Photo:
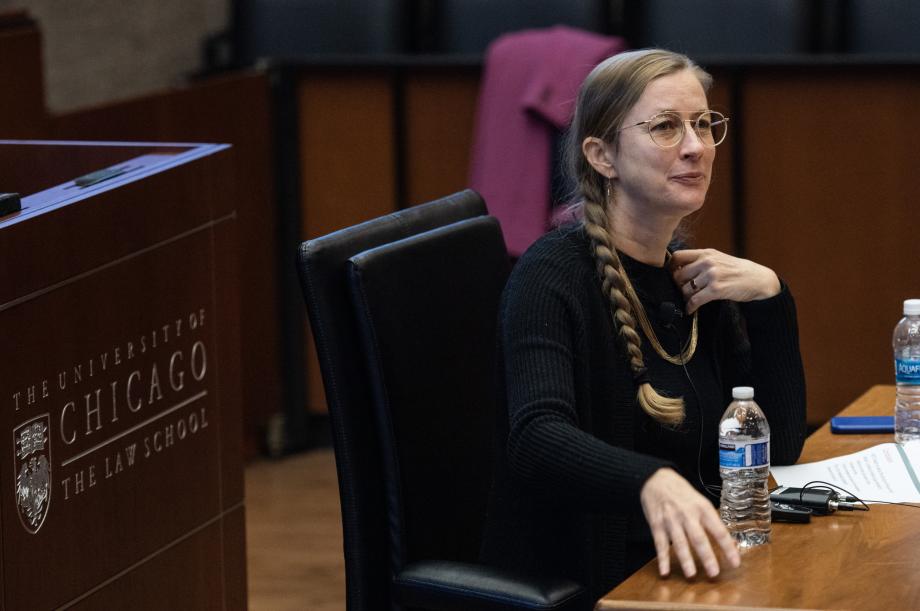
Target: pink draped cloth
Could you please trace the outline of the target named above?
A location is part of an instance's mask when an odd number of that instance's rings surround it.
[[[522,31],[502,36],[492,43],[487,51],[478,105],[472,153],[470,185],[484,197],[491,214],[501,222],[509,252],[517,257],[549,228],[551,215],[551,182],[553,137],[570,123],[578,87],[590,71],[602,60],[625,49],[626,45],[622,38],[604,36],[564,26],[556,26],[548,29]]]

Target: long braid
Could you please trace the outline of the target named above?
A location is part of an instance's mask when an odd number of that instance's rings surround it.
[[[617,148],[617,133],[630,109],[637,103],[648,84],[657,78],[690,69],[707,92],[712,82],[711,76],[683,55],[660,49],[647,49],[626,52],[610,57],[593,69],[580,88],[574,114],[564,147],[567,173],[575,187],[573,200],[581,202],[584,226],[590,241],[604,295],[611,305],[614,324],[626,350],[634,379],[638,385],[637,400],[644,411],[657,421],[670,425],[678,425],[684,419],[684,403],[682,398],[665,397],[655,390],[649,380],[641,349],[641,338],[636,329],[633,307],[624,292],[629,279],[616,252],[606,210],[613,204],[609,181],[587,158],[583,146],[588,138],[598,139]]]
[[[625,270],[612,242],[612,238],[608,228],[608,220],[605,208],[592,198],[583,200],[583,221],[586,232],[590,240],[599,276],[601,280],[603,293],[611,302],[615,325],[627,351],[632,372],[638,383],[637,400],[644,411],[656,420],[664,424],[675,426],[680,424],[684,417],[684,403],[682,398],[666,397],[657,392],[648,380],[641,347],[641,338],[637,332],[632,307],[623,291]]]

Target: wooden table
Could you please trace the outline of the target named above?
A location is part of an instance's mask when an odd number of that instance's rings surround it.
[[[787,608],[794,609],[920,609],[920,581],[917,577],[917,568],[920,564],[920,510],[911,507],[874,504],[869,512],[839,512],[830,516],[814,517],[810,524],[773,524],[772,544],[742,552],[742,566],[738,569],[729,569],[713,580],[697,577],[688,581],[682,576],[678,563],[672,560],[674,571],[668,579],[658,577],[656,560],[651,561],[599,601],[595,610],[622,609],[648,610]],[[832,435],[826,423],[808,439],[799,462],[810,462],[847,454],[893,440],[892,435]],[[875,386],[844,410],[841,415],[879,415],[893,413],[894,386]]]

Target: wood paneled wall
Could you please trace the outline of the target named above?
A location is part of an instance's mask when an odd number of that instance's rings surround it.
[[[891,335],[905,298],[920,297],[920,254],[917,249],[920,208],[916,200],[919,123],[912,118],[920,101],[920,68],[846,68],[763,70],[747,79],[744,89],[744,196],[746,251],[749,257],[774,267],[791,286],[797,301],[803,355],[807,376],[810,422],[824,422],[875,383],[893,383]]]
[[[304,206],[301,211],[302,231],[305,238],[315,237],[395,210],[396,161],[395,156],[394,93],[390,76],[386,74],[364,73],[320,73],[304,76],[298,84],[300,189]]]
[[[468,187],[469,165],[479,84],[479,71],[470,69],[453,72],[441,70],[429,69],[412,71],[406,77],[404,90],[405,162],[406,202],[411,205],[424,203]]]

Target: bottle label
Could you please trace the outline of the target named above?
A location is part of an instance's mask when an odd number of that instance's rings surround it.
[[[763,438],[743,441],[719,440],[719,463],[721,468],[736,469],[769,466],[769,438]]]
[[[900,359],[895,359],[896,381],[898,383],[916,385],[920,385],[920,360]]]

